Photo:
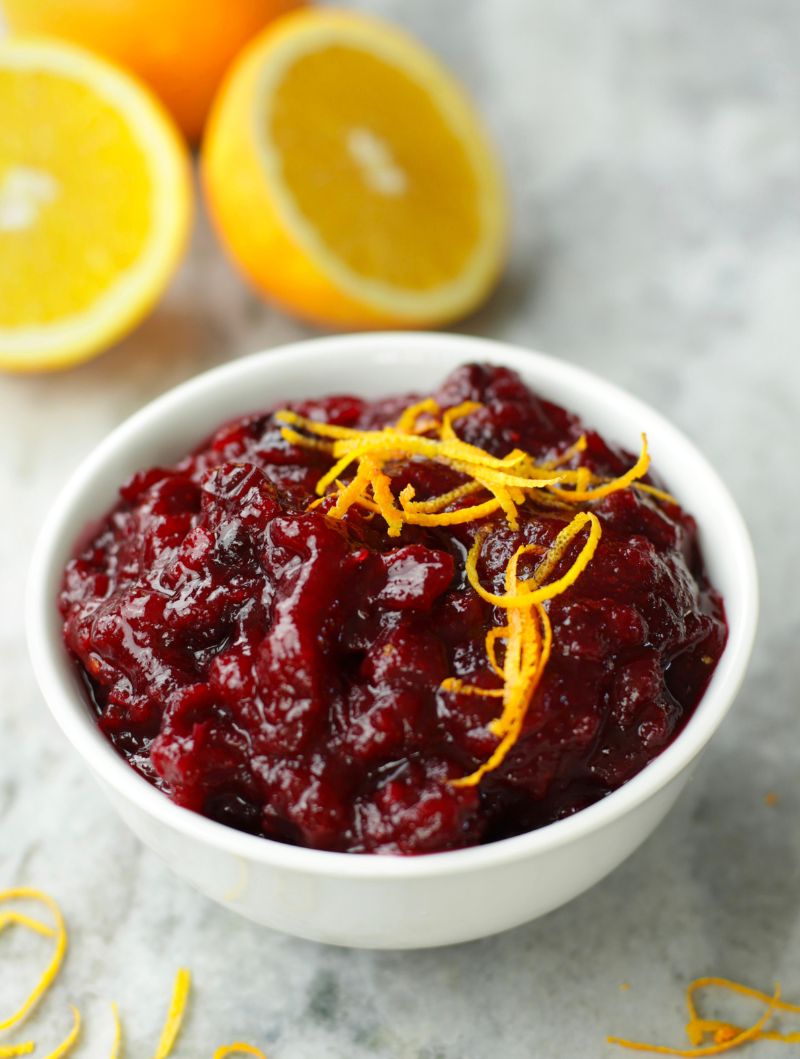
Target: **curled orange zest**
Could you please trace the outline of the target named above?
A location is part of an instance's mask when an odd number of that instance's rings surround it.
[[[499,766],[519,738],[529,707],[546,667],[552,649],[552,626],[542,604],[575,583],[593,556],[602,533],[599,519],[592,513],[580,511],[558,535],[539,561],[530,577],[521,580],[518,570],[520,559],[531,554],[541,554],[541,549],[534,545],[524,545],[517,549],[506,567],[504,595],[488,592],[480,583],[477,566],[486,533],[479,533],[467,557],[466,570],[471,585],[482,598],[507,611],[507,624],[489,630],[486,639],[486,650],[490,666],[503,680],[503,690],[477,687],[454,678],[447,679],[441,684],[442,690],[489,696],[503,696],[502,714],[490,723],[489,729],[500,741],[488,760],[471,774],[451,781],[453,787],[476,786],[486,774]],[[586,541],[567,572],[551,582],[547,581],[575,538],[586,526],[590,530]],[[497,661],[496,640],[506,642],[502,665]]]
[[[565,466],[587,449],[585,435],[553,460],[538,462],[528,453],[517,449],[500,458],[460,439],[453,424],[484,407],[470,400],[443,412],[433,398],[427,398],[405,409],[395,425],[381,430],[360,430],[312,420],[285,408],[275,414],[283,439],[300,447],[327,452],[335,462],[316,484],[319,498],[325,496],[329,488],[335,487],[336,503],[327,513],[334,518],[342,518],[353,505],[379,512],[386,519],[389,537],[399,537],[403,524],[435,526],[458,524],[502,512],[511,528],[518,528],[518,506],[533,494],[546,506],[567,506],[596,500],[633,485],[664,501],[674,502],[671,496],[639,480],[648,473],[650,459],[644,434],[639,459],[625,474],[613,479],[602,479],[583,465],[571,470]],[[385,466],[405,460],[422,458],[443,464],[465,477],[465,483],[439,496],[416,501],[413,488],[409,485],[395,498]],[[488,492],[489,498],[448,510],[467,496]],[[344,485],[340,477],[355,463],[355,475]]]
[[[579,468],[576,473],[575,487],[571,489],[564,489],[556,485],[551,486],[551,490],[555,495],[572,502],[581,501],[586,502],[600,499],[611,493],[628,487],[647,474],[650,464],[650,459],[646,435],[641,434],[642,446],[640,455],[636,462],[625,474],[597,486],[590,487],[589,483],[594,479],[592,475],[577,477],[581,470],[586,471],[586,468]]]
[[[62,965],[67,946],[67,936],[65,924],[60,909],[54,900],[43,892],[28,887],[19,887],[0,892],[0,902],[15,901],[33,901],[42,904],[50,911],[55,923],[55,929],[22,913],[12,911],[0,913],[0,931],[12,924],[20,925],[43,936],[55,938],[55,947],[50,961],[33,989],[17,1011],[0,1022],[0,1031],[11,1028],[24,1020],[48,990],[57,976]]]
[[[325,448],[335,462],[317,483],[317,492],[321,497],[334,484],[338,492],[336,505],[327,513],[333,518],[342,518],[353,504],[381,512],[387,522],[390,536],[399,536],[403,524],[444,525],[473,520],[502,510],[511,525],[517,526],[517,508],[525,493],[562,481],[569,473],[534,464],[526,454],[517,449],[502,459],[460,440],[452,424],[482,407],[474,402],[466,402],[443,413],[431,398],[407,408],[395,426],[378,431],[363,431],[317,422],[285,409],[276,414],[284,439],[299,446],[315,449]],[[385,465],[412,458],[428,459],[448,466],[465,477],[465,484],[438,497],[414,502],[413,490],[405,489],[398,498],[391,493],[391,479],[385,470]],[[477,492],[488,492],[491,498],[451,512],[444,509],[466,497]],[[355,475],[346,486],[338,482],[344,472],[355,462]]]
[[[728,979],[708,976],[696,979],[688,985],[686,996],[689,1020],[686,1026],[687,1036],[693,1047],[681,1048],[628,1040],[616,1037],[609,1037],[607,1042],[632,1050],[685,1057],[720,1055],[753,1040],[768,1040],[785,1043],[800,1043],[800,1032],[786,1033],[764,1029],[776,1010],[800,1014],[800,1005],[789,1003],[781,999],[779,985],[771,995]],[[698,1012],[695,997],[697,991],[713,987],[759,1001],[765,1005],[765,1011],[753,1025],[744,1029],[726,1021],[701,1017]],[[709,1036],[712,1044],[703,1044]]]

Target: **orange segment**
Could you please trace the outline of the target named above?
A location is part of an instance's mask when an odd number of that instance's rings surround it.
[[[0,367],[24,370],[66,366],[92,355],[134,325],[162,292],[179,259],[188,229],[191,196],[187,160],[175,130],[158,105],[135,82],[106,63],[69,45],[11,40],[0,44],[0,271]]]
[[[505,245],[506,200],[498,168],[482,128],[460,88],[434,58],[403,33],[379,21],[341,12],[309,11],[282,20],[255,40],[234,68],[213,110],[203,150],[204,181],[212,214],[232,257],[259,289],[304,317],[340,326],[415,326],[443,323],[469,311],[485,297],[500,271]]]

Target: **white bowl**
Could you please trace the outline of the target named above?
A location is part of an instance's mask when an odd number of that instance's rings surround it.
[[[587,372],[544,355],[488,341],[454,335],[397,333],[323,338],[257,354],[199,376],[155,400],[115,430],[78,468],[50,512],[35,550],[30,573],[27,618],[29,648],[39,685],[55,718],[134,832],[178,873],[205,894],[259,923],[310,939],[341,945],[380,948],[428,947],[474,939],[518,925],[566,903],[609,873],[651,833],[679,795],[702,751],[727,712],[744,675],[757,621],[757,584],[752,548],[740,514],[720,479],[689,441],[650,407]],[[113,506],[119,484],[135,470],[181,457],[226,419],[291,399],[348,391],[371,397],[411,390],[430,391],[454,366],[476,360],[513,367],[534,390],[576,412],[605,435],[636,451],[646,430],[657,471],[698,522],[708,573],[725,599],[730,638],[702,701],[675,742],[618,791],[571,817],[526,834],[476,848],[408,858],[332,853],[293,847],[236,831],[175,805],[131,769],[99,732],[62,642],[56,600],[64,566],[85,526]]]

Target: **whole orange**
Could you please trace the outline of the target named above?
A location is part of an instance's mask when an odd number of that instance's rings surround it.
[[[288,11],[304,6],[307,0],[112,0],[0,0],[10,29],[17,33],[45,35],[68,39],[110,57],[148,82],[172,113],[188,138],[198,139],[215,90],[225,70],[244,44],[270,21]]]

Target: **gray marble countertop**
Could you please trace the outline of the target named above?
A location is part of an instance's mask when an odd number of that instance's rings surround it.
[[[71,953],[59,984],[30,1024],[46,1052],[68,1027],[67,1000],[82,1006],[88,1030],[78,1055],[102,1057],[110,1051],[109,999],[119,1001],[131,1056],[152,1054],[177,966],[193,969],[196,989],[176,1058],[210,1056],[215,1045],[238,1038],[265,1046],[271,1059],[579,1059],[623,1055],[605,1044],[607,1032],[680,1044],[684,1019],[682,987],[694,975],[728,975],[767,988],[779,978],[788,997],[800,998],[800,877],[798,700],[800,611],[796,562],[800,306],[800,18],[795,0],[436,0],[363,0],[357,5],[396,18],[451,63],[477,99],[505,157],[514,201],[514,258],[500,291],[462,330],[542,348],[603,374],[663,409],[712,459],[745,511],[759,554],[764,613],[749,679],[689,789],[654,837],[607,880],[564,909],[500,937],[456,948],[416,953],[369,953],[325,948],[258,929],[192,892],[134,840],[49,719],[25,654],[21,605],[29,547],[53,495],[75,463],[114,425],[161,391],[220,361],[309,334],[253,297],[232,273],[201,216],[190,255],[160,308],[139,330],[102,358],[62,376],[0,379],[0,748],[0,885],[41,885],[60,899],[71,928]],[[43,944],[13,931],[0,940],[0,1010],[6,1010],[44,958]],[[752,1059],[773,1054],[775,1044],[752,1045]]]

